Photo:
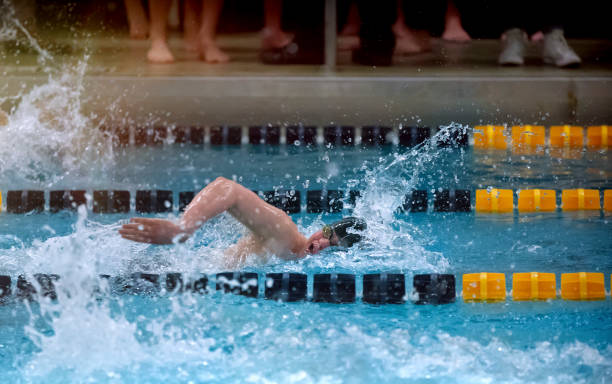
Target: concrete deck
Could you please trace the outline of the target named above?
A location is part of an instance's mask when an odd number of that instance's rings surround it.
[[[455,44],[434,40],[432,52],[395,58],[395,66],[374,68],[351,64],[349,52],[338,52],[338,66],[331,70],[322,66],[273,66],[261,64],[258,59],[259,38],[256,34],[220,36],[220,44],[231,56],[232,62],[222,65],[212,65],[198,61],[197,55],[185,51],[178,36],[169,40],[178,62],[171,64],[149,64],[145,58],[148,42],[115,37],[80,39],[54,38],[49,50],[56,68],[88,58],[84,85],[86,90],[84,106],[89,111],[112,117],[119,124],[124,124],[126,116],[137,124],[155,119],[158,123],[189,125],[296,123],[319,125],[333,124],[438,125],[454,121],[469,124],[487,123],[594,124],[609,124],[612,120],[612,42],[582,40],[570,41],[585,63],[578,69],[561,69],[541,64],[536,47],[530,49],[527,66],[514,68],[501,68],[496,63],[499,45],[497,40],[480,40],[465,44]],[[4,42],[2,50],[0,97],[6,97],[3,107],[7,110],[13,102],[10,97],[22,93],[24,89],[47,81],[48,75],[38,64],[34,50]]]

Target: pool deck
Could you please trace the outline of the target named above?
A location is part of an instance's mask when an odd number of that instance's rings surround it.
[[[257,34],[220,36],[219,43],[232,57],[230,64],[214,65],[198,61],[198,55],[184,51],[180,37],[171,37],[170,43],[177,60],[175,64],[149,64],[145,58],[149,42],[129,40],[125,36],[81,39],[55,38],[49,49],[55,67],[61,68],[61,63],[75,63],[87,56],[84,101],[85,110],[112,117],[120,125],[127,119],[135,123],[155,121],[159,124],[200,125],[304,124],[319,125],[335,124],[414,125],[435,126],[455,121],[472,125],[485,123],[564,124],[611,124],[612,117],[612,41],[571,39],[570,43],[585,61],[579,69],[561,69],[541,64],[536,46],[529,47],[527,63],[524,67],[499,67],[496,62],[499,46],[498,40],[479,40],[466,44],[447,43],[434,38],[432,52],[409,56],[396,56],[392,67],[370,67],[351,64],[349,51],[339,52],[337,67],[296,65],[288,66],[264,65],[258,59],[259,38]],[[11,97],[34,85],[46,82],[48,75],[37,62],[35,51],[7,43],[1,44],[0,72],[5,80],[0,86],[0,97],[9,96],[2,105],[7,110],[12,104]]]

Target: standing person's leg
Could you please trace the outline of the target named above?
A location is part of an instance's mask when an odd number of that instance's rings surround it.
[[[220,49],[216,42],[216,31],[223,4],[223,0],[203,0],[202,11],[202,20],[199,33],[200,49],[200,53],[203,60],[209,63],[223,63],[229,61],[229,56]]]
[[[200,15],[201,11],[199,1],[197,0],[184,0],[183,30],[185,47],[187,51],[194,52],[198,51],[199,47],[198,32],[199,34],[201,16]]]
[[[429,42],[430,35],[425,31],[423,31],[418,33],[408,27],[406,23],[404,8],[404,0],[397,0],[397,18],[392,28],[396,38],[395,53],[398,54],[413,54],[431,50],[431,46]]]
[[[529,24],[530,9],[526,0],[515,0],[515,1],[497,2],[497,14],[499,18],[502,31],[500,38],[501,44],[501,51],[497,61],[501,65],[523,65],[527,41],[527,36],[526,31]]]
[[[444,30],[442,34],[442,39],[446,40],[458,42],[466,42],[472,39],[462,26],[460,14],[455,4],[454,0],[447,0],[447,6],[445,16],[445,25]]]
[[[262,49],[281,48],[290,43],[293,37],[293,36],[282,31],[282,0],[265,0],[264,4],[265,24],[262,33]]]
[[[360,30],[360,36],[361,46],[358,50],[354,51],[353,58],[354,61],[365,65],[391,65],[393,52],[395,47],[395,37],[391,27],[396,20],[397,8],[397,0],[383,0],[379,2],[375,2],[368,0],[359,0],[357,2],[359,9],[359,13],[362,23]]]
[[[539,10],[538,14],[540,18],[536,20],[539,21],[539,26],[543,32],[542,58],[545,63],[554,65],[560,67],[573,67],[578,66],[581,62],[580,58],[567,42],[564,35],[564,27],[568,13],[567,6],[564,2],[553,2],[549,0],[543,0],[539,2]]]
[[[360,24],[360,20],[357,6],[354,2],[350,1],[348,5],[348,11],[345,24],[338,36],[337,45],[339,50],[353,50],[358,48],[360,44],[358,33],[359,33]],[[347,7],[339,4],[338,7],[338,12],[341,13],[343,6],[345,10]]]
[[[124,0],[125,5],[128,18],[129,30],[130,37],[134,39],[146,39],[149,27],[146,15],[141,0]]]
[[[167,44],[167,21],[169,9],[171,4],[171,0],[153,0],[149,2],[150,20],[150,26],[149,33],[151,41],[151,47],[148,52],[147,55],[148,60],[155,63],[167,63],[174,62],[174,58]]]

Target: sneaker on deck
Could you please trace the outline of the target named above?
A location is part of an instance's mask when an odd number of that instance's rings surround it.
[[[524,59],[527,39],[524,31],[518,28],[513,28],[505,32],[502,38],[502,50],[497,61],[501,65],[524,65]]]
[[[542,54],[542,58],[545,63],[556,65],[558,67],[565,67],[578,66],[581,62],[580,58],[568,44],[561,29],[554,29],[544,35]]]

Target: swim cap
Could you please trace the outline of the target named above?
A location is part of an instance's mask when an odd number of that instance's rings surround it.
[[[331,239],[335,233],[339,240],[337,244],[346,247],[351,247],[354,243],[358,242],[362,239],[362,235],[352,232],[365,230],[367,226],[364,220],[356,217],[348,217],[328,225],[324,226],[322,229],[323,236],[328,239]],[[351,233],[347,233],[347,229],[351,229]]]

